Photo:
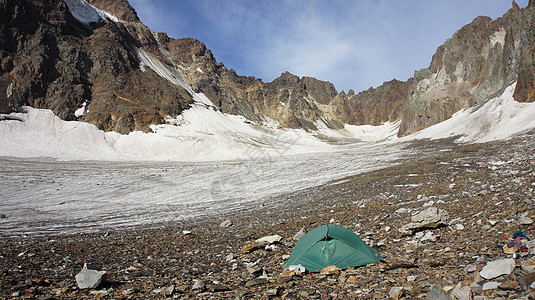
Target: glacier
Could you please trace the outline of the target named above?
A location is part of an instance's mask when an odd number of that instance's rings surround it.
[[[249,122],[240,116],[228,115],[213,109],[208,99],[202,94],[195,94],[196,104],[167,124],[153,125],[153,133],[133,132],[127,135],[98,130],[94,125],[82,122],[61,120],[50,111],[26,107],[26,113],[4,114],[0,125],[0,189],[2,193],[0,212],[7,217],[0,219],[0,236],[11,236],[65,234],[153,225],[176,221],[187,222],[193,218],[209,216],[213,218],[229,212],[247,211],[270,201],[281,201],[279,196],[289,192],[313,187],[352,175],[388,166],[405,157],[432,155],[431,151],[410,148],[410,143],[417,140],[438,139],[455,137],[457,142],[483,142],[509,138],[535,129],[535,103],[517,103],[512,98],[514,83],[500,95],[477,107],[458,112],[451,119],[404,138],[396,138],[398,123],[379,126],[347,126],[342,132],[320,127],[318,132],[277,128],[276,122],[266,120],[266,126]]]

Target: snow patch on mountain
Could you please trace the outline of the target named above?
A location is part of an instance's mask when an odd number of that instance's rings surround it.
[[[408,139],[425,139],[423,138],[437,139],[453,137],[459,136],[456,141],[459,142],[476,142],[480,143],[509,138],[535,128],[535,103],[520,103],[514,100],[513,95],[516,86],[516,82],[505,89],[502,95],[489,100],[482,105],[459,111],[449,119],[443,122],[430,127],[405,138]]]
[[[116,22],[122,22],[116,16],[109,12],[100,9],[90,4],[84,0],[64,0],[68,7],[72,15],[80,22],[86,25],[89,25],[93,23],[97,23],[104,19],[107,19]]]
[[[144,72],[146,71],[145,66],[150,68],[160,76],[167,79],[172,83],[180,86],[187,90],[191,95],[195,94],[192,89],[192,88],[187,85],[183,79],[183,75],[177,68],[173,68],[164,64],[153,55],[143,49],[134,48],[140,60],[140,69]]]

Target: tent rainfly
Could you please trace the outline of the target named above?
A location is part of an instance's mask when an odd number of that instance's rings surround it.
[[[353,232],[343,227],[332,225],[322,225],[310,231],[301,238],[296,245],[284,267],[285,269],[293,265],[301,265],[310,272],[316,272],[330,265],[334,265],[342,269],[375,263],[379,263],[381,258],[380,254],[365,243]]]

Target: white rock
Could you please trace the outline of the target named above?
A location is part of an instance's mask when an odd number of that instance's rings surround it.
[[[402,214],[409,213],[409,210],[406,208],[399,208],[399,209],[395,211],[395,213]]]
[[[488,222],[489,222],[491,226],[493,226],[499,222],[495,220],[488,220]]]
[[[96,288],[102,283],[104,275],[106,274],[106,271],[101,271],[89,268],[85,263],[83,268],[75,277],[77,284],[80,289],[88,289],[86,288],[92,289]]]
[[[472,294],[471,289],[468,285],[464,287],[457,290],[453,293],[455,297],[459,300],[471,300],[472,298]]]
[[[306,271],[305,267],[300,264],[296,265],[291,265],[288,267],[288,271],[289,270],[296,273],[297,274],[301,274],[305,272]]]
[[[500,283],[499,282],[495,282],[489,281],[490,282],[485,282],[483,285],[483,291],[499,288],[498,287]]]
[[[517,223],[519,224],[517,225],[528,225],[533,224],[533,220],[530,218],[526,216],[524,216],[519,218]]]
[[[194,283],[192,287],[192,290],[202,289],[204,287],[204,283],[200,280],[198,279],[193,280]]]
[[[405,250],[407,253],[411,253],[415,251],[418,247],[418,242],[416,241],[409,241],[405,246]]]
[[[417,278],[416,276],[412,275],[411,276],[407,276],[407,281],[410,282],[414,282]]]
[[[389,295],[391,299],[395,299],[396,300],[400,298],[403,292],[403,287],[392,287],[389,292]]]
[[[223,227],[229,227],[233,225],[233,222],[230,220],[226,220],[224,221],[218,226]]]
[[[191,235],[192,233],[193,232],[186,230],[184,230],[182,231],[183,235]]]
[[[267,236],[260,238],[255,241],[255,243],[269,245],[274,243],[279,242],[283,239],[282,238],[280,235],[270,235],[272,236]]]
[[[436,202],[432,200],[428,202],[427,202],[422,206],[424,207],[429,207],[434,205],[435,203]]]
[[[460,231],[464,230],[465,228],[466,227],[462,224],[456,224],[455,226],[455,230]]]
[[[301,237],[305,235],[306,231],[306,227],[304,225],[292,238],[293,240],[298,241]]]
[[[505,259],[497,260],[490,262],[480,271],[480,275],[487,280],[495,278],[502,275],[507,275],[512,273],[515,267],[515,259]]]

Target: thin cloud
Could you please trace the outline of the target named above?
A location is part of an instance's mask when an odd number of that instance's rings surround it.
[[[437,47],[464,25],[479,15],[500,16],[510,7],[510,2],[499,0],[475,0],[467,2],[462,0],[436,1],[334,0],[330,1],[312,0],[286,0],[270,1],[230,0],[223,1],[215,0],[130,0],[140,17],[151,29],[168,32],[173,38],[192,37],[205,42],[218,60],[242,75],[252,75],[269,82],[287,70],[301,76],[311,76],[334,83],[338,90],[347,90],[351,88],[358,91],[377,86],[394,78],[405,80],[413,75],[414,70],[427,67]],[[527,5],[528,0],[517,0],[520,6]]]

